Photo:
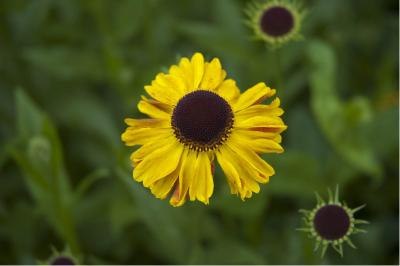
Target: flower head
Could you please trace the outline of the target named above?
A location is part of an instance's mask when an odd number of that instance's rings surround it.
[[[51,265],[76,265],[76,263],[69,257],[64,256],[60,256],[55,258],[51,261]]]
[[[287,0],[268,0],[263,3],[256,3],[250,4],[246,12],[248,16],[248,24],[253,30],[257,38],[263,40],[269,44],[274,46],[278,46],[289,41],[300,37],[300,33],[299,33],[301,25],[305,12],[300,7],[300,3]]]
[[[146,119],[124,119],[128,126],[121,137],[127,146],[142,146],[130,155],[134,167],[133,178],[150,189],[157,198],[163,199],[170,195],[170,203],[174,206],[181,206],[187,199],[196,200],[208,204],[214,188],[213,173],[215,160],[218,161],[226,177],[232,193],[239,195],[243,200],[260,191],[259,183],[267,183],[274,170],[270,165],[259,157],[258,153],[283,152],[280,133],[287,128],[281,118],[283,111],[279,106],[281,101],[277,98],[267,105],[261,104],[262,101],[274,95],[275,91],[261,82],[241,94],[234,80],[226,78],[226,72],[222,68],[219,60],[215,58],[209,62],[205,62],[202,54],[196,52],[191,59],[182,58],[178,65],[172,65],[167,74],[161,73],[145,89],[151,98],[143,96],[138,105],[138,110],[150,117]]]
[[[366,231],[362,229],[356,228],[356,224],[363,224],[367,223],[366,221],[357,219],[354,218],[354,213],[366,206],[364,205],[354,209],[347,207],[345,203],[340,203],[338,188],[337,186],[334,197],[329,189],[328,191],[329,195],[329,199],[327,203],[317,194],[317,205],[312,211],[304,210],[300,210],[304,215],[303,219],[305,224],[305,227],[298,230],[307,232],[312,239],[313,237],[316,241],[315,252],[322,245],[322,251],[321,255],[324,256],[325,252],[330,244],[342,257],[343,255],[343,248],[342,246],[343,242],[347,242],[351,247],[356,248],[350,239],[351,234],[361,233]]]
[[[78,265],[80,264],[79,259],[72,255],[71,251],[68,247],[63,250],[64,251],[59,251],[53,247],[52,248],[52,255],[46,260],[48,261],[38,261],[38,264],[43,265]]]

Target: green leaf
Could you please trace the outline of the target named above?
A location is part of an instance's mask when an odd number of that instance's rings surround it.
[[[286,150],[284,154],[279,155],[279,159],[275,156],[265,159],[274,167],[276,174],[270,178],[270,181],[267,185],[265,193],[272,193],[280,196],[284,195],[303,198],[313,198],[313,192],[322,188],[325,180],[320,175],[320,170],[318,162],[318,159],[313,157],[308,154],[297,151]]]
[[[363,126],[370,121],[372,111],[367,100],[360,96],[347,103],[341,101],[335,89],[336,77],[336,62],[334,53],[332,49],[328,44],[318,41],[311,41],[307,48],[307,54],[309,61],[310,80],[311,90],[311,103],[313,112],[322,130],[335,151],[355,168],[371,176],[376,180],[382,179],[382,170],[371,147],[367,141]]]
[[[43,120],[43,114],[31,100],[24,92],[20,87],[16,91],[16,98],[17,120],[17,129],[19,136],[25,139],[29,138],[40,133],[42,128]]]
[[[145,188],[140,184],[136,183],[133,179],[129,178],[131,175],[125,171],[119,170],[117,173],[120,179],[127,185],[132,196],[136,204],[136,209],[141,218],[151,233],[150,242],[153,252],[163,257],[172,263],[184,263],[187,259],[188,256],[187,251],[188,245],[192,245],[189,236],[189,228],[184,228],[191,216],[187,217],[187,206],[180,208],[175,208],[169,205],[167,200],[162,201],[156,198]]]
[[[98,57],[98,53],[92,48],[72,49],[67,46],[53,46],[51,47],[31,47],[23,51],[23,56],[25,60],[35,68],[48,75],[64,80],[86,78],[84,79],[100,80],[105,76],[101,58]]]
[[[18,89],[16,93],[17,121],[20,143],[11,149],[11,154],[21,169],[25,177],[29,189],[37,204],[47,217],[49,221],[58,233],[68,244],[76,255],[80,253],[73,222],[72,211],[72,195],[68,178],[64,166],[61,145],[56,129],[52,124],[49,119],[29,97],[22,89]]]

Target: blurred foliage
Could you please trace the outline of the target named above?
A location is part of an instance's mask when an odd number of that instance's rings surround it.
[[[399,185],[398,2],[393,0],[378,1],[372,0],[322,0],[304,1],[309,14],[302,29],[305,39],[272,51],[251,38],[252,34],[244,25],[244,8],[248,1],[234,0],[165,1],[161,0],[80,1],[76,0],[14,0],[0,3],[0,264],[32,264],[50,257],[53,247],[62,250],[67,247],[86,264],[320,264],[399,264]],[[139,116],[136,105],[145,85],[160,71],[165,69],[181,56],[189,56],[196,51],[202,51],[208,58],[219,57],[230,77],[236,79],[242,91],[259,81],[264,81],[276,89],[286,112],[284,118],[290,128],[284,133],[285,154],[264,156],[275,168],[277,173],[259,194],[245,202],[231,195],[218,167],[215,178],[216,188],[209,207],[197,202],[176,209],[155,198],[139,184],[132,180],[128,158],[131,151],[120,142],[120,134],[124,128],[123,118]],[[358,249],[345,248],[345,256],[342,260],[331,249],[323,260],[312,252],[313,242],[295,230],[301,224],[298,208],[311,209],[315,203],[313,191],[321,192],[340,183],[342,198],[352,207],[366,203],[367,207],[357,215],[372,223],[365,227],[369,232],[354,239]]]

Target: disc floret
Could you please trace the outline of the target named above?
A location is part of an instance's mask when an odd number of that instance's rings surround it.
[[[359,224],[367,224],[367,221],[354,218],[355,213],[365,207],[365,204],[353,209],[352,209],[347,206],[345,202],[339,202],[339,190],[337,186],[336,188],[334,196],[329,188],[328,191],[329,197],[327,202],[322,199],[318,193],[316,193],[317,205],[313,210],[299,210],[304,215],[303,219],[305,227],[298,229],[307,233],[308,233],[309,237],[315,239],[316,242],[314,252],[321,248],[321,257],[323,257],[328,247],[331,246],[343,257],[343,243],[347,242],[352,248],[356,248],[350,238],[351,235],[359,233],[365,233],[366,231],[355,226]]]

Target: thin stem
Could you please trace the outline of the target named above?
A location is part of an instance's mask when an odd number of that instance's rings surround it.
[[[282,68],[281,61],[281,55],[280,50],[281,49],[277,48],[271,51],[273,55],[274,59],[275,67],[274,66],[275,72],[275,80],[276,88],[281,89],[283,88]]]

